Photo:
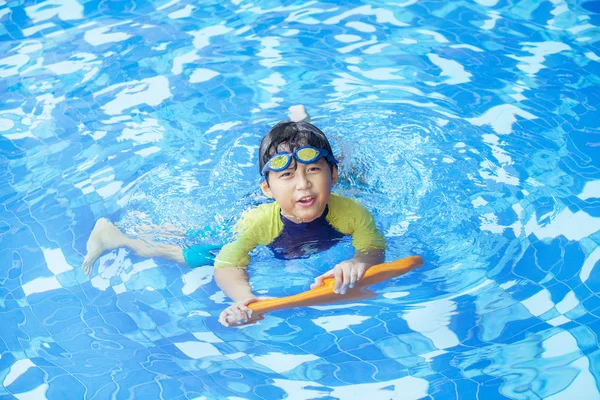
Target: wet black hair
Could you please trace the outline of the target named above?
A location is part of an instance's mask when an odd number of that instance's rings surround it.
[[[300,147],[305,146],[311,146],[323,149],[333,155],[331,146],[325,134],[318,128],[310,123],[302,121],[301,122],[283,121],[278,123],[265,135],[261,141],[259,149],[259,174],[264,166],[274,154],[281,151],[280,146],[286,144],[291,153]],[[332,173],[334,164],[326,159]],[[268,181],[268,171],[267,173],[267,183]]]

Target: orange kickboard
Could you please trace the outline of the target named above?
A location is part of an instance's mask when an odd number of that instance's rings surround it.
[[[324,285],[295,295],[280,298],[261,300],[247,305],[253,312],[252,320],[260,319],[263,314],[277,310],[303,306],[309,306],[342,302],[364,299],[373,297],[376,295],[367,288],[372,285],[404,274],[416,268],[420,267],[423,263],[422,257],[417,256],[413,256],[386,263],[377,265],[370,267],[352,289],[349,288],[345,294],[337,294],[333,291],[335,283],[335,278],[329,278],[324,281]]]

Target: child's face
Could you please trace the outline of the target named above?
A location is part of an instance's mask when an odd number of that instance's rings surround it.
[[[338,179],[337,167],[333,167],[333,174],[325,159],[321,158],[316,163],[310,164],[297,163],[294,159],[287,169],[279,172],[269,171],[268,180],[261,183],[261,189],[266,196],[275,199],[280,206],[284,216],[296,223],[310,222],[318,218],[323,214],[331,193],[332,186],[336,184]],[[284,148],[277,151],[290,151]]]

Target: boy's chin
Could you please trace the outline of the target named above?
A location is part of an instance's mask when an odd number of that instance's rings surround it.
[[[294,215],[296,216],[296,217],[303,220],[305,222],[311,222],[316,219],[318,219],[323,213],[325,208],[321,209],[317,209],[315,206],[315,208],[307,210],[302,210]]]

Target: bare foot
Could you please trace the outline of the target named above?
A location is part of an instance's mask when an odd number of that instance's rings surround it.
[[[102,255],[106,251],[121,247],[127,238],[125,235],[106,218],[101,218],[96,223],[91,233],[86,245],[87,255],[86,255],[82,266],[84,271],[87,275],[91,274],[93,266],[98,257]]]
[[[311,119],[303,105],[297,105],[289,107],[289,117],[291,121],[296,122],[300,122],[302,121],[309,122],[312,120]]]

